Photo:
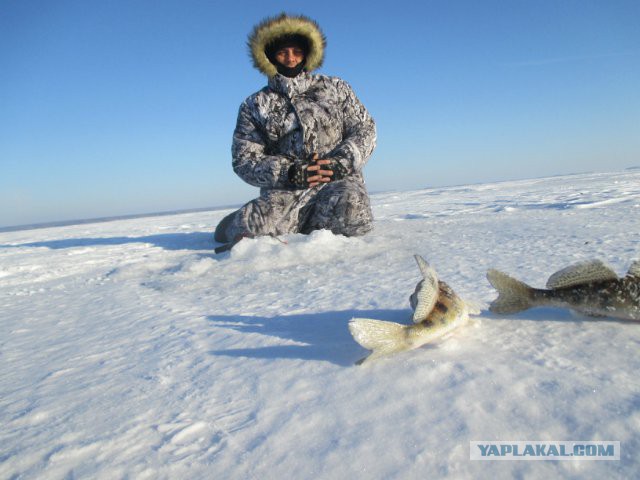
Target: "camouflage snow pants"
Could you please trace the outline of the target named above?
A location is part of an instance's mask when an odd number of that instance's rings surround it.
[[[291,233],[300,233],[307,234],[314,230],[329,229],[335,234],[341,234],[347,236],[358,236],[363,235],[372,229],[373,218],[368,195],[365,186],[361,181],[349,177],[323,186],[305,190],[266,190],[258,197],[223,219],[216,228],[215,240],[219,242],[228,242],[243,234],[254,236],[270,235],[274,236]]]

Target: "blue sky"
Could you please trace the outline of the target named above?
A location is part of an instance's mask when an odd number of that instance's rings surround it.
[[[257,196],[257,189],[243,183],[231,170],[230,145],[238,108],[245,97],[263,87],[267,80],[251,66],[245,40],[254,23],[283,11],[306,14],[319,22],[329,40],[322,73],[340,76],[351,84],[378,124],[378,147],[364,171],[370,191],[399,190],[590,171],[612,171],[640,165],[640,8],[638,0],[393,1],[382,4],[330,0],[321,2],[94,0],[0,0],[0,226],[236,204]]]

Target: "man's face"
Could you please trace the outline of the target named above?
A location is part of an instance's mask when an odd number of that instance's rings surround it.
[[[304,52],[301,47],[293,46],[284,46],[278,50],[275,54],[275,60],[282,65],[288,68],[294,68],[304,60]]]

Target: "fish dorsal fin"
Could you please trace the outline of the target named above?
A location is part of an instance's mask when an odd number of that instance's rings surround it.
[[[616,280],[618,279],[616,272],[599,260],[588,260],[590,261],[581,262],[567,267],[551,275],[547,282],[546,287],[552,289],[563,288],[601,281]]]
[[[419,283],[419,287],[415,293],[417,302],[412,319],[414,323],[420,323],[426,319],[433,309],[437,301],[439,293],[439,283],[437,275],[434,269],[419,255],[414,255],[424,279]]]
[[[633,261],[628,271],[627,275],[635,277],[640,278],[640,260],[636,260],[634,261]]]

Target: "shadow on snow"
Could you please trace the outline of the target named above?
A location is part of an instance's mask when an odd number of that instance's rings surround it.
[[[246,358],[269,359],[291,359],[325,361],[341,366],[350,366],[369,353],[352,339],[348,329],[348,322],[353,318],[369,318],[406,324],[410,324],[411,309],[399,309],[397,310],[348,310],[272,317],[232,315],[211,315],[206,318],[217,327],[230,329],[244,333],[255,333],[269,337],[277,337],[297,344],[275,345],[250,348],[235,348],[209,351],[213,355]],[[599,317],[590,317],[573,313],[566,309],[552,308],[540,308],[514,315],[506,316],[497,315],[485,310],[472,317],[486,320],[508,320],[516,322],[553,322],[587,324],[591,322],[636,323],[613,318]],[[433,345],[426,345],[420,348],[438,348]]]
[[[122,237],[82,238],[53,240],[10,245],[0,245],[0,247],[5,248],[36,247],[44,247],[55,250],[80,247],[103,246],[111,246],[138,243],[151,244],[166,250],[203,250],[212,249],[219,244],[213,240],[213,232],[192,232],[190,233],[172,233],[153,235],[138,237]]]
[[[245,333],[256,333],[270,337],[276,337],[299,344],[276,345],[251,348],[239,348],[209,351],[210,354],[234,357],[266,359],[292,359],[325,361],[342,366],[351,366],[368,352],[358,345],[351,336],[348,329],[348,322],[353,318],[369,318],[408,324],[410,320],[410,309],[401,310],[354,310],[334,311],[310,314],[298,314],[274,317],[248,316],[223,316],[211,315],[206,318],[217,327],[226,328]]]
[[[596,323],[640,324],[640,322],[633,320],[627,320],[614,317],[596,316],[590,316],[573,310],[567,307],[562,307],[540,306],[512,314],[497,314],[484,309],[481,316],[485,320],[508,320],[516,322],[553,322],[583,324]]]

